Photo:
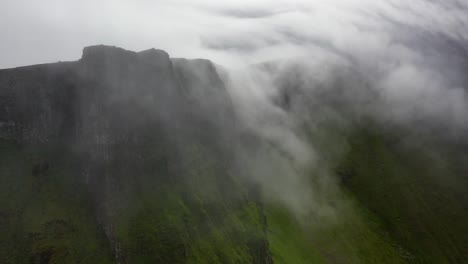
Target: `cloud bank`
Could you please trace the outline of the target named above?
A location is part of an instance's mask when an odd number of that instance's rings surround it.
[[[3,0],[0,4],[0,68],[63,60],[75,60],[80,57],[82,47],[100,43],[114,45],[133,50],[143,50],[153,47],[165,50],[175,57],[207,58],[224,67],[229,72],[228,85],[239,114],[247,127],[269,142],[273,143],[280,152],[269,157],[260,157],[252,160],[255,181],[297,211],[311,205],[302,202],[314,200],[312,190],[304,187],[304,171],[309,164],[316,164],[322,153],[301,131],[301,125],[306,121],[313,126],[325,117],[345,121],[348,116],[335,105],[344,106],[357,116],[364,115],[391,122],[410,124],[421,121],[442,127],[451,133],[462,133],[467,129],[468,51],[468,2],[460,0],[416,0],[412,1],[396,0],[377,1],[373,0],[298,0],[294,1],[278,0],[229,0],[225,1],[203,0],[198,1],[180,0],[100,0],[65,1],[60,0],[28,1],[24,0]],[[299,96],[284,95],[285,87],[297,90]]]

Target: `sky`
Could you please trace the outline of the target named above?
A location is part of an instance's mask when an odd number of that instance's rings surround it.
[[[234,67],[270,60],[302,56],[306,53],[321,57],[325,52],[337,55],[350,54],[371,60],[404,55],[406,46],[425,38],[443,38],[464,42],[468,41],[468,2],[464,0],[416,0],[412,1],[396,0],[377,1],[367,0],[297,0],[293,1],[277,0],[227,0],[223,1],[209,0],[190,1],[186,0],[44,0],[0,0],[0,68],[4,68],[50,62],[76,60],[80,58],[83,47],[98,44],[113,45],[136,51],[154,48],[164,49],[174,57],[207,58],[223,65]],[[421,36],[415,38],[415,32]]]

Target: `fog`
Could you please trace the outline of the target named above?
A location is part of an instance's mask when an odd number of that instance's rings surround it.
[[[255,1],[214,1],[210,0],[194,1],[183,0],[175,1],[140,1],[108,0],[97,1],[85,0],[80,2],[52,0],[41,1],[3,0],[0,4],[0,30],[3,34],[0,49],[0,68],[80,58],[81,47],[99,43],[119,46],[131,50],[142,50],[152,47],[163,49],[178,57],[204,57],[224,65],[239,65],[286,57],[303,56],[305,50],[309,53],[327,52],[361,58],[370,66],[379,58],[412,57],[406,46],[423,43],[427,53],[448,41],[466,41],[468,35],[466,28],[467,18],[466,14],[467,4],[456,0],[442,2],[422,0],[408,2],[399,0],[381,1],[358,0],[336,1],[273,1],[269,0]],[[462,44],[459,52],[467,52]]]
[[[468,124],[467,86],[468,82],[468,2],[453,0],[438,1],[428,0],[405,1],[401,0],[374,1],[370,0],[323,1],[317,0],[278,1],[268,0],[255,1],[239,0],[234,1],[142,0],[65,1],[61,0],[29,1],[23,0],[1,0],[0,5],[0,69],[39,63],[72,60],[78,59],[84,46],[102,43],[139,51],[153,47],[167,51],[172,57],[203,58],[210,59],[228,73],[226,81],[236,109],[246,129],[252,131],[275,146],[276,152],[259,155],[249,153],[246,163],[250,165],[252,181],[260,184],[270,196],[278,198],[299,213],[312,206],[308,203],[319,203],[316,193],[306,186],[305,171],[321,171],[316,175],[327,175],[326,164],[322,163],[323,148],[317,147],[301,129],[306,120],[311,127],[325,119],[332,119],[345,126],[351,117],[368,116],[377,120],[407,125],[419,121],[439,126],[451,133],[462,133]],[[293,96],[285,103],[278,103],[286,86],[297,88],[300,96]],[[330,92],[341,107],[328,101]],[[268,62],[275,65],[273,70],[269,69]],[[327,209],[325,205],[313,207]]]

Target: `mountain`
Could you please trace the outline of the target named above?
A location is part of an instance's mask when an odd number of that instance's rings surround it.
[[[233,126],[232,110],[229,105],[229,97],[212,63],[205,60],[170,59],[166,52],[154,49],[136,53],[113,47],[93,46],[84,49],[82,58],[75,62],[65,62],[2,70],[0,74],[1,99],[2,177],[2,246],[1,263],[103,263],[107,262],[130,263],[158,262],[163,263],[227,263],[242,260],[259,263],[269,263],[266,242],[263,235],[262,214],[247,189],[233,179],[230,158],[223,149],[229,146],[229,138],[219,134],[219,127]]]
[[[375,94],[353,89],[352,102],[333,90],[345,84],[359,86],[360,79],[351,73],[329,89],[310,94],[295,71],[269,68],[282,90],[272,98],[272,103],[296,121],[295,131],[320,154],[315,162],[307,160],[297,165],[286,140],[270,137],[272,125],[260,133],[245,122],[230,88],[231,81],[218,66],[207,60],[170,58],[166,52],[154,49],[138,52],[103,45],[86,47],[80,60],[0,70],[0,263],[326,263],[466,263],[468,239],[467,157],[465,137],[442,136],[434,127],[422,133],[411,126],[397,125],[361,113],[362,106],[375,100]],[[287,185],[295,179],[292,174],[300,176],[301,184],[312,190],[313,197],[303,196],[305,201],[295,201],[296,190],[289,190]],[[334,116],[331,112],[346,116],[346,122]],[[291,201],[301,205],[301,212],[291,206]],[[271,121],[263,115],[259,121]]]

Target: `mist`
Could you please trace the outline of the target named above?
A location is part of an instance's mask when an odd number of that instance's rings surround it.
[[[466,263],[468,209],[468,2],[464,0],[255,0],[81,0],[0,0],[0,207],[0,262],[11,263],[386,263]]]
[[[329,212],[329,205],[320,197],[335,180],[330,175],[333,164],[347,148],[346,143],[337,143],[333,146],[319,146],[324,139],[304,131],[304,124],[308,124],[308,131],[316,131],[321,124],[331,122],[345,130],[355,121],[366,118],[382,123],[423,130],[429,127],[447,136],[460,136],[466,132],[468,121],[467,89],[468,79],[468,4],[458,0],[442,1],[419,0],[410,2],[401,0],[376,1],[364,0],[330,1],[231,1],[148,1],[144,0],[132,1],[68,1],[48,0],[39,2],[6,0],[0,3],[0,30],[2,37],[0,44],[0,68],[6,68],[46,62],[74,60],[78,58],[83,46],[100,43],[114,45],[131,50],[144,50],[151,47],[165,50],[174,57],[211,59],[216,64],[231,97],[234,110],[240,121],[239,128],[253,133],[269,144],[255,149],[241,147],[235,150],[248,170],[248,179],[260,186],[268,197],[282,202],[298,214],[308,214],[308,210]],[[312,170],[323,184],[314,190],[307,185]],[[208,102],[205,107],[208,114],[211,106]]]

